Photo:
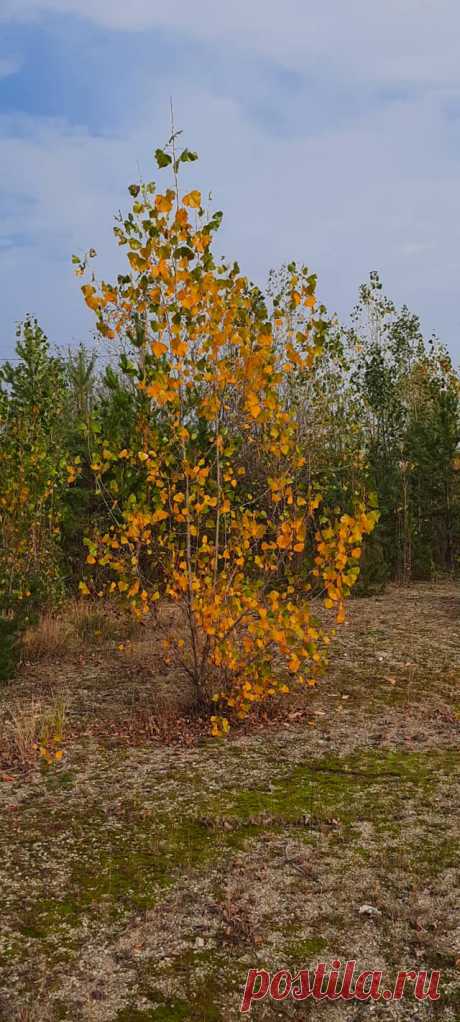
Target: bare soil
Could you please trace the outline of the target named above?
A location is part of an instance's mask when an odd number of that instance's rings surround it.
[[[270,722],[259,719],[221,740],[207,738],[203,727],[189,721],[190,693],[175,672],[164,667],[157,635],[144,633],[125,643],[103,641],[70,657],[25,664],[16,680],[0,689],[0,721],[6,734],[12,702],[25,708],[34,698],[50,704],[64,691],[69,714],[62,762],[21,769],[0,746],[0,1022],[232,1022],[237,1019],[244,983],[249,968],[313,968],[318,961],[357,959],[358,968],[381,969],[390,988],[399,968],[441,970],[441,999],[434,1003],[414,1001],[410,986],[402,1001],[385,1003],[261,1001],[250,1015],[258,1020],[326,1018],[327,1022],[358,1022],[365,1019],[460,1022],[460,902],[459,877],[460,589],[448,581],[402,589],[391,587],[383,595],[351,601],[348,621],[335,640],[330,669],[318,687],[291,701]]]

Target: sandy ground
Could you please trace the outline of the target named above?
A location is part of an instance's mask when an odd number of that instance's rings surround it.
[[[154,640],[146,636],[133,642],[128,657],[111,647],[85,653],[75,661],[27,664],[13,684],[1,691],[0,718],[6,723],[12,699],[50,698],[65,689],[69,721],[63,759],[58,765],[21,771],[5,762],[0,774],[0,1019],[4,1022],[54,1022],[61,1019],[89,1022],[230,1022],[237,1019],[247,969],[311,968],[321,961],[357,959],[359,968],[382,969],[388,988],[401,968],[441,970],[441,1000],[417,1003],[410,992],[398,1003],[261,1001],[249,1016],[258,1020],[326,1018],[332,1022],[372,1019],[460,1022],[459,772],[460,692],[460,589],[449,582],[402,589],[392,587],[382,596],[352,601],[348,621],[336,639],[331,668],[317,689],[289,706],[284,719],[246,729],[223,741],[185,735],[180,743],[164,744],[152,724],[150,737],[129,724],[144,718],[158,698]]]

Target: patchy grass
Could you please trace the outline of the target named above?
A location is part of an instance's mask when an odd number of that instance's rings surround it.
[[[75,638],[75,631],[74,626],[70,618],[59,616],[48,611],[41,614],[37,622],[27,627],[22,635],[21,646],[25,660],[37,661],[45,657],[56,658],[61,658],[67,654],[70,646]]]
[[[13,700],[5,721],[4,743],[9,752],[9,759],[23,767],[31,767],[40,757],[61,745],[64,737],[66,718],[66,702],[63,692],[57,694],[52,702],[34,698],[29,701]]]
[[[358,601],[352,608],[353,619],[337,650],[340,661],[306,707],[291,706],[285,719],[242,730],[228,740],[163,745],[156,733],[146,745],[97,741],[92,730],[67,744],[63,765],[42,768],[0,783],[1,891],[0,1022],[72,1020],[86,1022],[193,1020],[197,1022],[231,1022],[236,1019],[246,972],[252,967],[299,969],[323,960],[356,958],[361,968],[382,968],[391,982],[400,966],[442,969],[442,1003],[415,1007],[410,998],[392,1006],[394,1020],[458,1020],[460,937],[458,917],[459,833],[454,807],[459,801],[458,647],[438,648],[433,641],[452,631],[451,605],[444,585],[379,599]],[[69,715],[96,713],[103,726],[155,703],[154,668],[147,656],[144,677],[132,672],[130,702],[126,698],[125,659],[107,643],[104,651],[64,669]],[[15,694],[25,706],[39,674],[25,668]],[[330,1009],[332,1022],[352,1022],[356,1008],[338,1003]],[[273,1020],[274,1006],[265,1001],[257,1007],[257,1019]],[[40,697],[50,706],[57,690],[47,679]],[[287,1001],[278,1008],[284,1019],[299,1016]],[[155,639],[146,635],[136,641],[156,655]],[[374,1018],[388,1018],[388,1008],[376,1006]],[[371,904],[376,915],[363,917],[359,908]],[[403,623],[411,641],[401,653]],[[375,635],[369,637],[364,624],[372,619]],[[5,689],[4,714],[12,708]],[[314,1017],[306,1004],[301,1017]],[[142,695],[142,682],[154,691]]]
[[[36,623],[26,628],[21,638],[22,657],[28,662],[63,659],[85,649],[89,645],[122,642],[139,633],[139,625],[127,612],[111,604],[94,603],[83,600],[72,600],[56,611],[47,610],[40,615]]]
[[[2,948],[9,962],[33,964],[40,957],[60,975],[69,969],[88,938],[105,943],[108,933],[115,948],[131,928],[142,927],[142,940],[133,933],[132,944],[143,946],[167,891],[174,902],[178,892],[192,892],[212,951],[226,943],[225,982],[239,975],[238,954],[259,945],[270,926],[266,954],[275,967],[313,963],[321,951],[337,954],[334,946],[345,925],[347,907],[342,897],[330,902],[331,880],[338,884],[344,862],[353,881],[351,909],[357,916],[356,885],[363,902],[369,901],[367,883],[373,883],[371,899],[388,925],[397,905],[396,893],[405,877],[409,886],[433,875],[442,877],[460,865],[454,832],[438,831],[438,818],[425,830],[422,844],[419,829],[426,805],[436,794],[444,809],[458,777],[454,777],[455,753],[366,752],[344,758],[330,757],[283,768],[274,779],[271,764],[261,757],[255,788],[228,787],[227,771],[222,769],[215,792],[206,791],[195,783],[199,778],[190,771],[189,780],[151,775],[140,803],[136,789],[113,803],[114,791],[127,767],[114,751],[107,759],[103,773],[93,775],[92,788],[99,783],[105,795],[96,802],[80,796],[77,789],[56,785],[50,773],[24,809],[14,833],[3,830],[2,843],[7,849],[7,861],[2,868],[2,885],[5,891],[3,926],[7,929]],[[329,896],[316,909],[306,928],[293,897],[327,871]],[[186,908],[184,933],[176,936],[175,967],[171,976],[176,994],[181,992],[176,965],[188,949],[197,965],[188,933],[190,905]],[[384,870],[386,891],[374,883]],[[144,775],[141,763],[130,768]],[[363,865],[363,833],[367,835]],[[408,824],[417,819],[416,832]],[[453,967],[452,955],[443,957]]]

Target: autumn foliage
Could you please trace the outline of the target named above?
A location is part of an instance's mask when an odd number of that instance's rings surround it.
[[[168,655],[176,657],[193,680],[199,700],[214,700],[213,733],[227,731],[229,716],[245,717],[252,705],[298,684],[313,685],[324,664],[332,628],[344,620],[344,602],[357,578],[363,536],[372,531],[379,514],[360,503],[350,515],[336,508],[332,519],[321,512],[322,495],[307,478],[296,418],[285,402],[285,380],[314,373],[326,327],[323,307],[317,307],[314,276],[291,263],[285,287],[271,302],[241,274],[238,267],[214,259],[213,239],[222,215],[207,211],[199,190],[183,194],[178,182],[181,165],[196,158],[188,149],[176,156],[174,136],[167,150],[157,151],[157,163],[171,172],[171,186],[157,192],[153,184],[131,185],[132,211],[115,229],[119,244],[126,247],[130,271],[111,284],[92,280],[81,287],[87,304],[96,314],[98,331],[109,343],[127,336],[136,355],[123,366],[138,391],[137,447],[118,449],[108,437],[102,438],[92,469],[110,507],[111,525],[87,537],[87,562],[95,572],[81,583],[80,591],[125,594],[137,616],[146,616],[165,600],[178,606],[183,620],[177,636],[167,638]],[[311,592],[321,593],[331,621],[319,624],[311,610]],[[85,260],[76,271],[82,275],[87,268]],[[248,452],[255,471],[248,473]]]
[[[377,273],[363,286],[349,326],[342,326],[317,299],[315,274],[294,262],[271,274],[264,292],[214,252],[223,213],[210,210],[198,188],[181,185],[197,155],[188,149],[177,152],[177,136],[155,153],[161,182],[130,185],[131,210],[116,217],[115,235],[128,264],[114,282],[98,281],[92,271],[95,250],[72,258],[86,304],[95,315],[99,348],[52,352],[39,324],[28,317],[18,331],[15,359],[0,369],[0,677],[9,677],[18,645],[14,637],[68,596],[99,603],[99,618],[109,596],[117,616],[123,606],[163,636],[163,657],[192,680],[197,705],[211,717],[213,734],[225,733],[233,718],[244,718],[253,707],[299,686],[313,686],[325,668],[332,635],[345,618],[345,600],[351,592],[378,592],[389,578],[403,584],[458,569],[460,542],[460,380],[447,351],[435,338],[425,343],[417,316],[386,299]]]

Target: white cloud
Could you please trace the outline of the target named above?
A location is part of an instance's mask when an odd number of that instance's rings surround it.
[[[427,333],[437,329],[455,343],[458,318],[456,297],[460,268],[460,194],[458,190],[458,160],[450,153],[445,123],[438,104],[418,98],[369,113],[341,130],[308,135],[308,124],[300,125],[296,137],[280,141],[247,120],[237,103],[190,90],[185,84],[177,98],[178,123],[187,125],[187,141],[199,149],[202,161],[188,170],[186,187],[201,184],[204,192],[214,185],[214,206],[225,210],[222,244],[227,256],[238,258],[243,269],[262,282],[268,268],[294,256],[319,271],[320,292],[330,308],[346,314],[355,299],[358,286],[372,268],[382,270],[385,287],[397,301],[405,301],[422,315]],[[3,122],[3,136],[0,140],[0,162],[11,192],[10,215],[4,219],[4,231],[14,244],[0,252],[5,304],[3,323],[28,311],[37,313],[54,339],[62,342],[87,332],[92,322],[83,307],[70,265],[70,254],[94,245],[98,251],[97,268],[107,280],[116,270],[119,254],[111,242],[112,213],[125,203],[128,182],[152,175],[151,149],[167,132],[154,111],[167,108],[167,96],[157,92],[154,103],[142,105],[126,136],[96,137],[58,121]],[[26,246],[13,241],[26,234]]]
[[[94,323],[84,309],[71,266],[71,254],[81,253],[94,244],[100,252],[100,269],[107,277],[116,266],[115,248],[111,243],[112,215],[126,197],[126,186],[136,175],[136,146],[135,139],[93,137],[84,128],[74,129],[63,120],[18,118],[0,118],[0,161],[4,181],[8,182],[2,226],[4,244],[0,250],[0,271],[2,279],[2,334],[8,324],[12,335],[13,324],[27,312],[37,315],[55,342],[66,343],[79,336],[87,336]],[[11,347],[12,341],[0,335],[0,347]]]
[[[197,0],[190,4],[180,0],[132,0],[128,3],[123,0],[5,0],[2,17],[29,18],[45,13],[77,14],[109,28],[127,30],[168,27],[201,39],[230,41],[233,45],[265,55],[283,65],[302,70],[327,66],[341,68],[352,78],[367,78],[374,81],[443,84],[459,80],[458,39],[460,25],[460,11],[456,0],[389,0],[379,5],[370,4],[368,0],[325,0],[322,5],[313,0],[236,0],[217,5],[215,0]]]
[[[269,57],[285,66],[329,76],[338,86],[360,83],[362,101],[355,115],[332,130],[324,119],[324,130],[312,132],[308,112],[298,111],[294,134],[280,139],[249,118],[240,100],[213,95],[190,80],[186,67],[174,88],[177,124],[186,127],[186,142],[199,150],[202,163],[189,169],[188,184],[214,188],[216,207],[225,210],[222,244],[229,257],[237,257],[243,269],[262,282],[268,269],[288,258],[299,258],[319,272],[320,291],[329,307],[345,314],[354,302],[358,286],[371,269],[380,269],[388,293],[421,313],[427,334],[436,329],[458,350],[460,318],[456,300],[460,271],[460,207],[457,123],[446,118],[446,106],[459,104],[460,90],[457,44],[460,10],[453,1],[389,0],[378,8],[361,0],[330,0],[321,6],[306,1],[234,0],[217,8],[214,0],[161,4],[148,0],[8,0],[2,15],[32,17],[46,11],[76,12],[110,28],[127,29],[167,25],[205,39],[227,41],[226,53],[243,48]],[[111,215],[125,200],[128,182],[152,175],[151,151],[168,136],[167,110],[171,83],[146,67],[133,95],[126,77],[126,110],[131,118],[118,136],[95,136],[62,120],[0,118],[0,164],[8,192],[2,223],[6,241],[0,250],[2,281],[2,329],[29,310],[38,315],[54,340],[62,342],[87,334],[92,322],[83,306],[70,264],[70,255],[94,244],[99,253],[97,268],[108,280],[116,269],[118,254],[111,244]],[[366,89],[378,82],[404,95],[403,83],[412,85],[405,98],[369,108]],[[3,348],[11,341],[0,335]]]

